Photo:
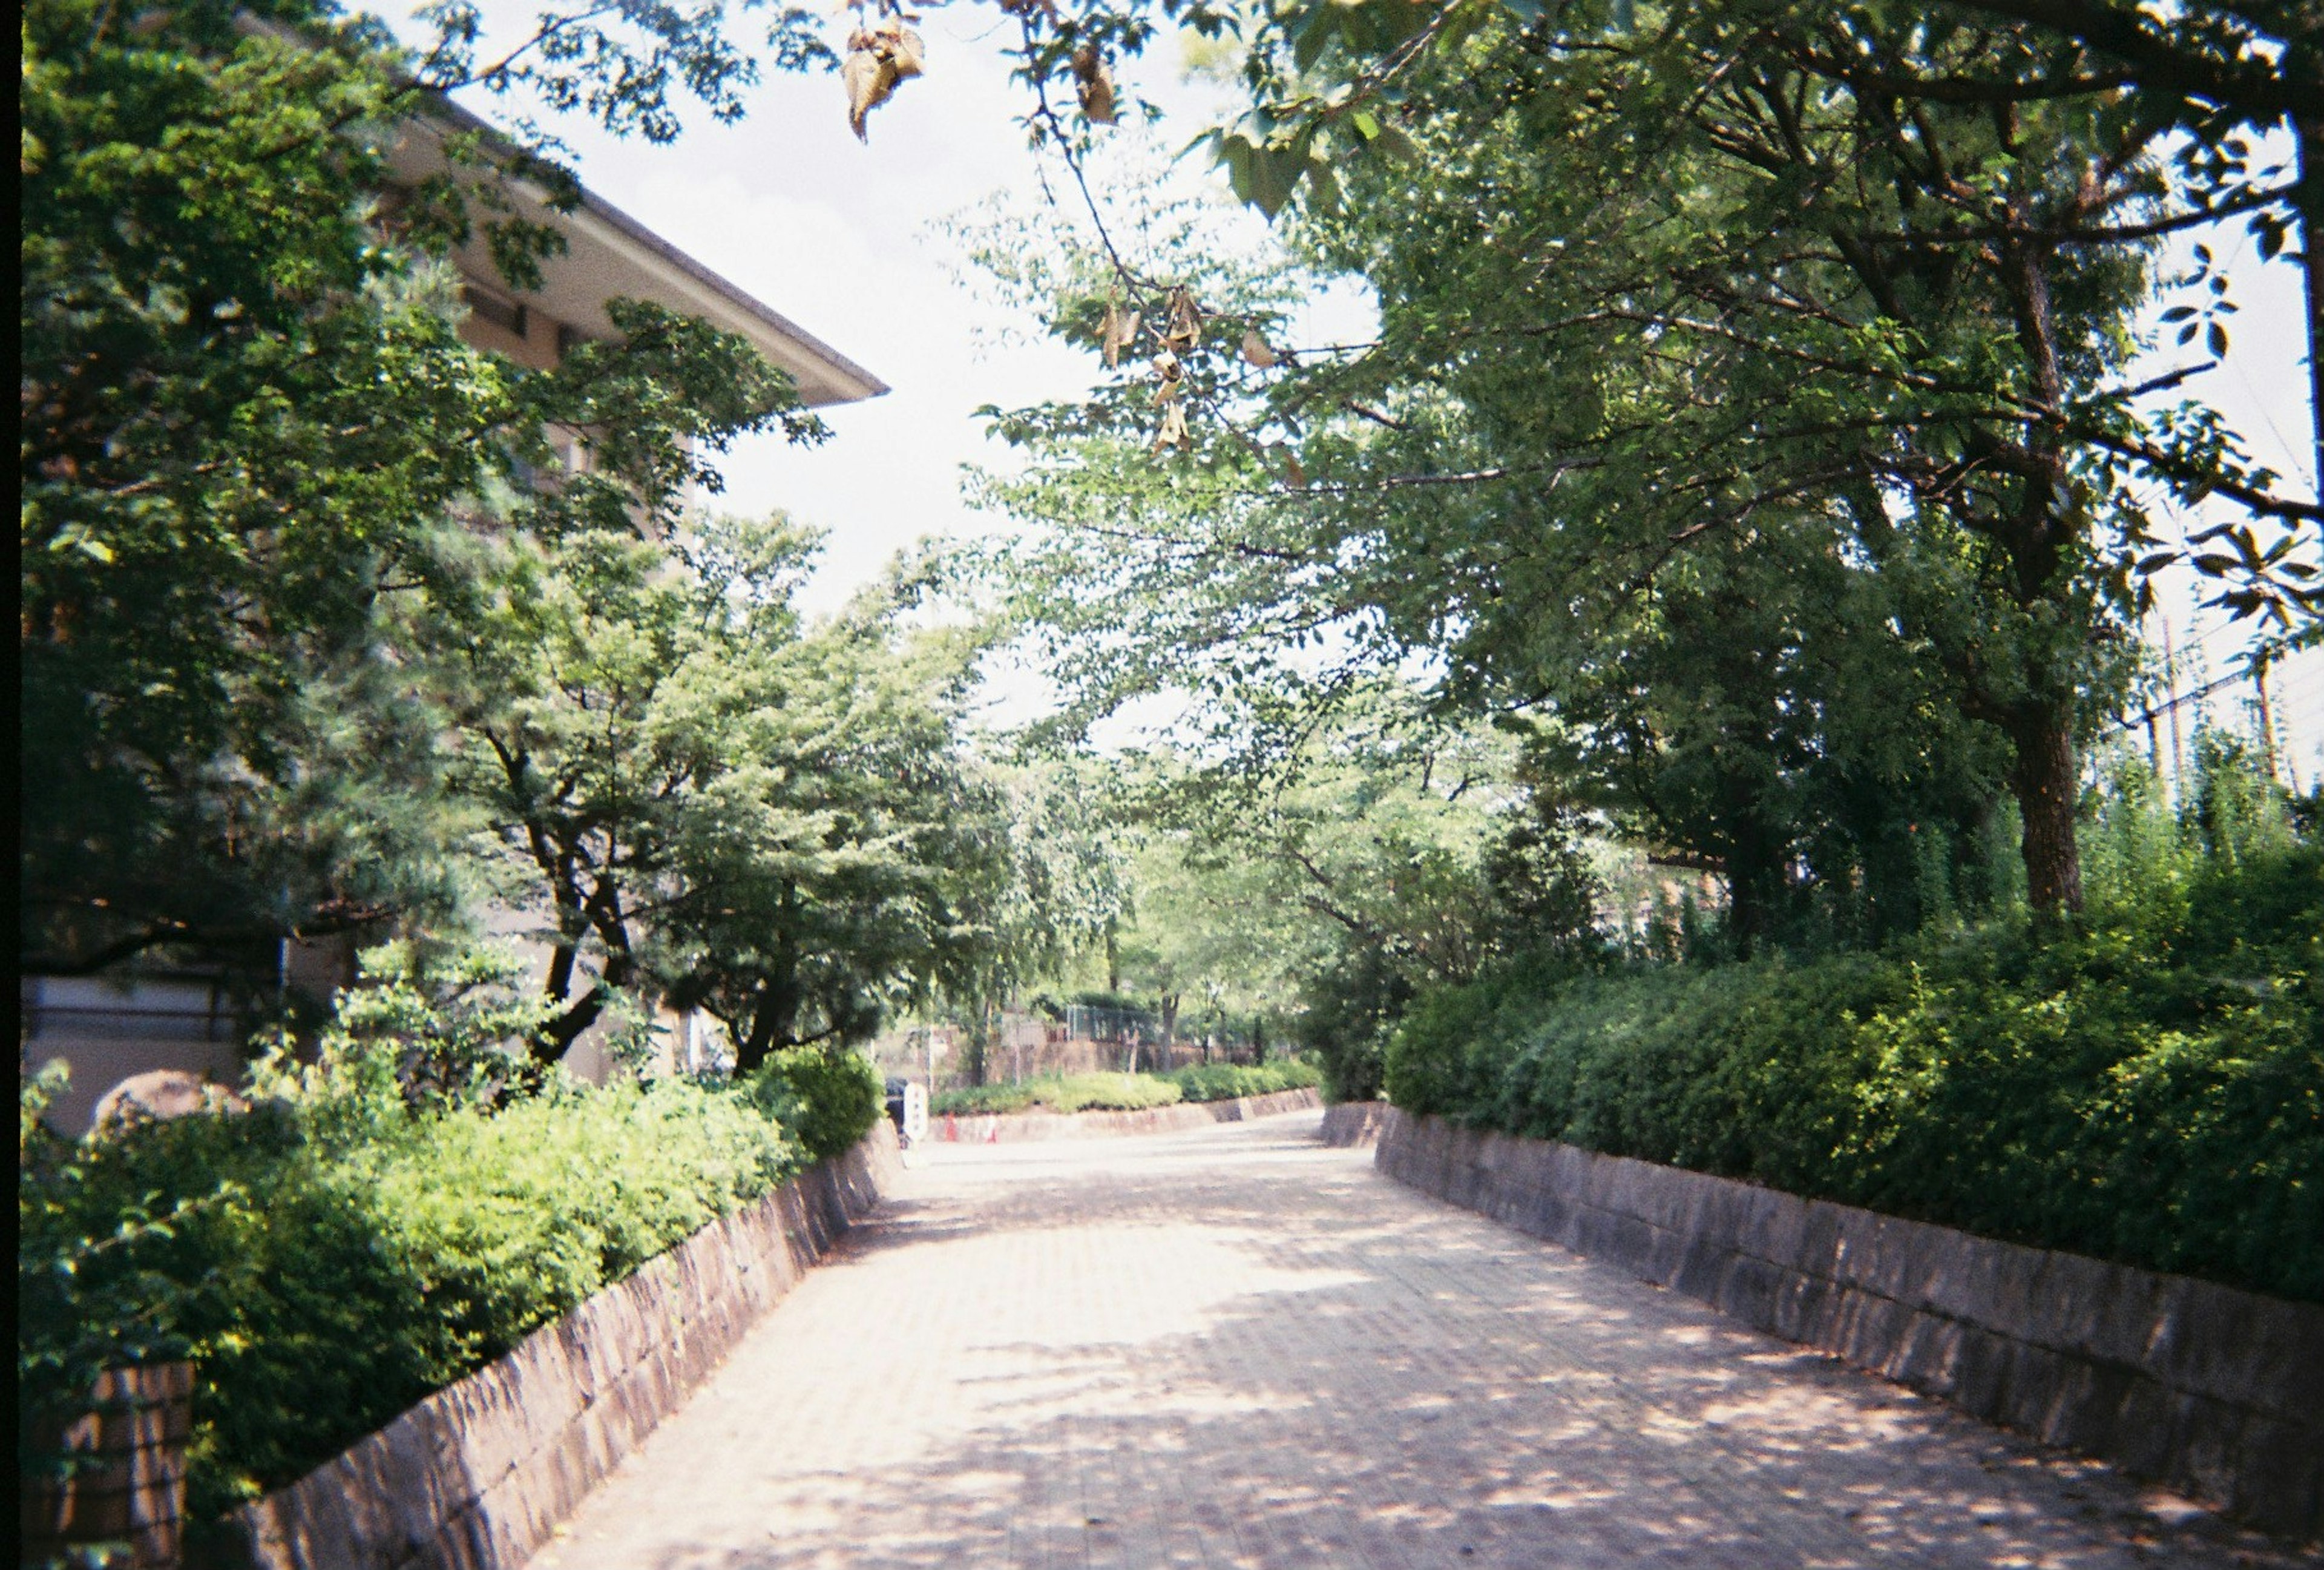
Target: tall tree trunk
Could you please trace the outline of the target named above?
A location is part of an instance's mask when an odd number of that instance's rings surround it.
[[[1788,836],[1767,822],[1753,802],[1740,802],[1733,807],[1724,826],[1728,843],[1725,862],[1729,900],[1727,930],[1745,956],[1755,952],[1775,935],[1784,915],[1789,886],[1787,864],[1790,849]]]
[[[973,1087],[988,1084],[991,1067],[990,1009],[981,999],[973,1005],[965,1067],[969,1082]]]
[[[795,1039],[802,998],[793,974],[788,973],[761,983],[752,1017],[752,1026],[747,1037],[737,1045],[734,1075],[739,1078],[757,1071],[775,1051]]]
[[[2079,783],[2069,706],[2029,705],[2014,715],[2007,727],[2015,754],[2007,782],[2019,808],[2023,827],[2021,848],[2026,874],[2029,902],[2037,913],[2053,915],[2080,911],[2084,902],[2076,831]]]
[[[531,1056],[542,1065],[561,1061],[574,1043],[602,1017],[613,990],[629,985],[637,971],[617,887],[602,883],[578,910],[581,932],[595,930],[607,949],[602,977],[578,998],[567,1002],[577,971],[579,937],[560,940],[553,951],[544,989],[549,1000],[567,1004],[563,1011],[546,1023],[532,1042]]]
[[[588,992],[543,1025],[530,1045],[533,1060],[545,1066],[561,1061],[573,1045],[602,1015],[606,1000],[605,987],[594,984]]]
[[[561,1011],[545,1023],[530,1043],[531,1058],[544,1066],[560,1061],[580,1034],[594,1023],[602,1009],[602,997],[595,985],[578,1000],[570,1000],[572,984],[577,968],[578,939],[559,940],[553,948],[543,985],[543,997],[549,1002],[566,1005]]]
[[[739,1078],[760,1069],[772,1052],[796,1039],[799,1014],[806,1000],[798,980],[799,959],[792,917],[797,909],[797,890],[787,882],[779,891],[771,968],[759,984],[748,1034],[736,1044],[735,1076]]]

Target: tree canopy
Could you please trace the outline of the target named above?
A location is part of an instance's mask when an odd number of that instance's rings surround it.
[[[2234,336],[2234,291],[2206,244],[2173,275],[2161,245],[2237,226],[2313,285],[2324,150],[2324,29],[2301,7],[2253,3],[2158,14],[2124,0],[1680,7],[1594,0],[1305,0],[1263,11],[1185,0],[1002,4],[1029,134],[1062,163],[1095,227],[1005,222],[981,246],[1006,288],[1097,361],[1087,399],[996,416],[1030,462],[979,489],[1034,530],[987,562],[1012,632],[1041,645],[1066,708],[1011,761],[973,737],[965,701],[987,634],[935,631],[906,575],[825,623],[794,607],[812,542],[795,527],[702,515],[724,446],[747,432],[819,435],[788,380],[738,339],[635,300],[611,304],[616,335],[537,372],[466,345],[453,250],[476,237],[518,286],[560,242],[510,199],[520,184],[567,209],[580,199],[567,158],[526,106],[667,142],[692,106],[731,119],[760,70],[835,68],[855,130],[937,62],[890,0],[862,0],[838,32],[796,6],[724,11],[552,6],[504,39],[471,6],[429,7],[408,32],[305,0],[139,13],[41,0],[23,28],[22,961],[51,971],[395,923],[455,922],[489,895],[536,910],[549,953],[537,1052],[553,1058],[634,991],[721,1017],[746,1065],[798,1044],[859,1039],[897,1005],[942,995],[983,1003],[1123,934],[1155,978],[1260,972],[1248,913],[1285,923],[1272,977],[1343,1002],[1471,974],[1497,943],[1556,943],[1590,925],[1581,838],[1617,833],[1669,868],[1720,875],[1744,947],[1812,925],[1871,937],[1918,922],[1933,867],[2000,882],[1990,847],[2006,831],[2037,909],[2078,907],[2080,759],[2137,665],[2134,625],[2163,567],[2186,559],[2278,647],[2324,625],[2323,511],[2200,394]],[[1239,254],[1198,208],[1124,214],[1096,155],[1134,105],[1115,69],[1175,28],[1229,41],[1250,111],[1208,138],[1237,195],[1279,219],[1271,254]],[[1129,701],[1176,693],[1194,701],[1161,814],[1099,802],[1121,789],[1065,744]],[[506,133],[452,129],[445,175],[392,188],[382,152],[396,125],[459,91],[499,96]],[[1307,294],[1353,279],[1379,308],[1370,342],[1296,345],[1286,325]],[[1502,795],[1482,816],[1434,771],[1474,747],[1494,752]],[[2175,361],[2149,375],[2139,325],[2156,305]],[[2209,501],[2226,520],[2180,538],[2158,511]],[[560,466],[549,433],[578,433],[591,461]]]
[[[444,931],[499,907],[540,919],[548,956],[532,1051],[551,1061],[636,993],[725,1020],[745,1071],[781,1048],[861,1039],[892,1004],[984,974],[1019,933],[1001,914],[1019,870],[1002,786],[973,755],[961,713],[974,637],[906,626],[914,589],[903,578],[812,625],[792,604],[815,542],[793,526],[695,515],[729,443],[756,430],[818,438],[788,379],[742,339],[640,300],[609,301],[615,337],[572,344],[544,371],[470,346],[452,249],[480,229],[512,285],[558,244],[554,229],[516,222],[498,180],[552,178],[496,139],[468,136],[446,180],[394,185],[381,148],[438,90],[475,76],[460,51],[476,19],[443,14],[443,47],[418,60],[369,23],[309,7],[175,9],[137,19],[69,1],[27,13],[24,94],[23,964],[86,973],[144,955],[232,962],[263,975],[277,941],[358,930]],[[715,104],[718,70],[742,67],[669,17],[659,42],[628,52],[569,18],[524,63],[485,68],[655,136],[678,71]],[[586,463],[559,461],[558,432],[586,448]]]
[[[1313,687],[1315,665],[1282,657],[1318,633],[1342,661],[1434,661],[1444,703],[1537,728],[1551,786],[1726,878],[1744,932],[1768,929],[1804,885],[1849,891],[1863,922],[1908,921],[1918,836],[1982,845],[1997,790],[2018,819],[2026,887],[2038,909],[2078,907],[2078,750],[2121,688],[2148,574],[2176,557],[2150,513],[2154,486],[2233,497],[2248,514],[2202,562],[2231,606],[2302,637],[2317,620],[2314,508],[2246,459],[2213,410],[2194,402],[2153,414],[2146,401],[2201,366],[2142,383],[2126,378],[2158,237],[2231,214],[2281,219],[2291,187],[2261,179],[2250,146],[2190,174],[2184,115],[2070,74],[2052,39],[1984,14],[1744,7],[1591,20],[1582,10],[1464,16],[1393,69],[1397,158],[1344,162],[1286,236],[1307,274],[1361,278],[1381,310],[1378,340],[1318,353],[1280,337],[1284,272],[1204,262],[1174,237],[1129,265],[1109,242],[1065,256],[1003,240],[991,248],[1016,293],[1120,368],[1128,310],[1161,343],[1151,365],[1116,371],[1084,404],[1019,411],[1001,425],[1036,461],[988,495],[1047,530],[1024,555],[1035,623],[1068,628],[1093,704],[1119,701],[1128,672],[1247,676],[1259,660]],[[1252,55],[1260,85],[1305,83],[1330,52],[1292,28]],[[2179,340],[2225,352],[2225,282],[2210,276]],[[1122,292],[1146,269],[1183,282],[1157,304]]]
[[[734,434],[784,425],[810,435],[788,380],[740,340],[637,301],[615,307],[621,341],[586,346],[553,372],[528,372],[460,340],[460,296],[443,260],[474,206],[455,186],[387,203],[379,128],[411,106],[401,59],[363,25],[327,26],[318,13],[198,5],[158,13],[133,28],[111,8],[62,1],[29,9],[25,27],[21,467],[23,747],[22,926],[28,965],[83,970],[163,945],[231,947],[450,904],[445,821],[433,809],[437,716],[393,669],[407,605],[469,598],[473,533],[487,526],[558,532],[667,518]],[[550,428],[602,431],[590,474],[549,485]]]

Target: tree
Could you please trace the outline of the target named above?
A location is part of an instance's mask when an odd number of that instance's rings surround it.
[[[2123,0],[1960,0],[1963,9],[2006,20],[2071,43],[2089,61],[2062,60],[2056,77],[2090,96],[2124,88],[2142,102],[2141,114],[2182,134],[2173,161],[2190,212],[2246,215],[2263,260],[2284,253],[2294,226],[2301,236],[2294,253],[2303,271],[2309,326],[2311,430],[2319,485],[2324,485],[2324,22],[2295,4],[2206,5],[2160,12]],[[2289,189],[2262,160],[2261,140],[2279,126],[2292,133],[2297,164]]]
[[[1574,845],[1584,826],[1576,817],[1513,789],[1514,745],[1495,732],[1432,721],[1416,692],[1385,681],[1366,687],[1314,725],[1289,755],[1266,760],[1160,753],[1142,758],[1131,813],[1141,829],[1135,919],[1122,935],[1123,978],[1135,988],[1250,1011],[1267,1000],[1297,1018],[1298,1034],[1323,1054],[1336,1095],[1360,1097],[1376,1093],[1384,1035],[1423,985],[1472,977],[1489,962],[1515,956],[1555,964],[1595,949],[1598,888]]]
[[[681,1007],[698,1001],[729,1026],[741,1073],[782,1046],[868,1038],[891,1006],[988,985],[1001,946],[1005,903],[1014,893],[1004,791],[964,751],[958,730],[973,644],[959,634],[902,635],[874,601],[798,643],[783,662],[779,699],[736,712],[724,745],[733,763],[715,783],[697,790],[678,850],[681,893],[670,901],[669,996]]]
[[[1307,184],[1327,207],[1336,192],[1335,169],[1360,168],[1372,152],[1408,148],[1406,131],[1432,112],[1426,78],[1444,71],[1496,23],[1522,28],[1562,49],[1646,60],[1676,43],[1701,50],[1715,66],[1775,58],[1873,102],[1950,106],[2008,117],[2044,109],[2089,125],[2116,162],[2116,175],[2143,162],[2154,201],[2132,222],[2065,223],[2051,234],[2080,245],[2142,247],[2158,236],[2242,220],[2265,260],[2288,254],[2306,270],[2312,329],[2317,323],[2316,246],[2293,246],[2292,234],[2310,235],[2324,193],[2315,141],[2324,119],[2324,26],[2301,6],[2259,2],[2156,11],[2126,0],[1968,0],[1934,5],[1873,4],[1840,11],[1784,0],[1700,8],[1589,4],[1562,5],[1454,4],[1424,9],[1370,1],[1283,7],[1251,31],[1244,65],[1254,111],[1212,139],[1240,196],[1275,213]],[[2153,476],[2196,498],[2213,492],[2206,475],[2231,482],[2236,499],[2259,516],[2315,524],[2324,513],[2241,461],[2237,440],[2212,408],[2193,403],[2137,439],[2110,431]],[[2267,586],[2310,608],[2317,605],[2309,576],[2290,574]],[[2274,133],[2288,134],[2297,158],[2289,176],[2266,146]],[[1972,247],[1992,237],[1992,226],[1969,223],[1942,238]],[[2221,326],[2218,299],[2204,300],[2197,330]],[[1964,39],[2002,44],[2000,51],[1962,51]],[[2188,423],[2201,428],[2209,442],[2183,439]],[[2198,282],[2225,292],[2206,264]]]
[[[299,5],[178,6],[138,20],[80,0],[43,0],[24,18],[21,459],[23,964],[46,970],[92,970],[161,946],[231,950],[401,917],[445,919],[465,895],[455,852],[463,825],[442,816],[437,715],[395,671],[411,612],[472,605],[475,530],[633,526],[666,512],[733,433],[786,423],[806,435],[788,382],[741,341],[636,304],[616,307],[625,341],[588,346],[556,373],[530,374],[462,343],[455,282],[440,260],[482,214],[507,265],[521,273],[550,237],[494,216],[490,185],[439,180],[385,204],[378,130],[423,105],[403,60],[373,29]],[[542,488],[526,477],[554,469],[544,431],[551,422],[596,429],[599,463],[591,476]]]
[[[1171,614],[1198,649],[1224,624],[1335,627],[1380,648],[1447,656],[1450,692],[1483,704],[1590,703],[1591,681],[1620,658],[1622,630],[1665,614],[1687,562],[1717,555],[1742,607],[1821,559],[1870,589],[1847,600],[1880,619],[1812,652],[1807,669],[1848,670],[1887,631],[1886,665],[2007,748],[2002,778],[2019,807],[2031,898],[2045,910],[2077,904],[2075,728],[2116,679],[2134,559],[2149,539],[2120,466],[2176,462],[2128,424],[2131,390],[2110,379],[2146,282],[2136,254],[2111,232],[2157,201],[2145,128],[2044,105],[1884,98],[1800,62],[1782,34],[1691,12],[1685,23],[1611,45],[1557,30],[1484,25],[1439,75],[1415,69],[1401,86],[1416,153],[1402,166],[1365,165],[1338,208],[1308,215],[1300,233],[1327,269],[1359,270],[1382,299],[1381,341],[1350,356],[1233,355],[1247,290],[1220,284],[1227,332],[1181,345],[1164,385],[1204,414],[1167,479],[1086,432],[1128,416],[1105,396],[1084,411],[1030,411],[1007,429],[1065,457],[996,494],[1078,529],[1130,502],[1157,576],[1221,563],[1277,591],[1272,610],[1231,612],[1206,595]],[[2003,31],[1934,32],[1923,64],[2006,78],[2023,64],[2024,42]],[[1828,710],[1797,689],[1768,695],[1842,771]],[[2220,457],[2212,476],[2256,507],[2272,503]],[[1761,868],[1788,862],[1781,837],[1753,829]],[[1663,647],[1715,661],[1728,651],[1697,639]],[[1722,828],[1702,848],[1723,860],[1743,844]],[[1748,788],[1725,813],[1766,804]]]
[[[729,1027],[742,1074],[781,1049],[863,1039],[892,1003],[969,983],[995,949],[1010,871],[1004,798],[965,752],[957,725],[971,647],[954,635],[908,635],[895,623],[899,602],[873,592],[831,623],[809,625],[791,603],[816,550],[815,536],[785,522],[699,517],[677,527],[667,545],[601,531],[512,541],[501,558],[492,614],[443,627],[446,690],[460,695],[458,790],[480,810],[521,874],[521,907],[542,910],[550,957],[542,987],[557,1015],[537,1036],[536,1054],[558,1058],[627,990],[659,994],[679,1008],[705,1007]]]
[[[1809,517],[1883,586],[1891,622],[1941,674],[1959,713],[2006,740],[2031,898],[2038,910],[2078,907],[2075,735],[2089,695],[2106,691],[2126,572],[2148,530],[2121,484],[2126,390],[2109,379],[2146,282],[2131,251],[2076,236],[2141,216],[2159,196],[2142,158],[2147,130],[2026,96],[2007,106],[1862,88],[1803,58],[1790,38],[1708,17],[1611,51],[1574,49],[1545,30],[1479,35],[1479,55],[1508,62],[1428,88],[1425,140],[1444,152],[1417,198],[1426,217],[1382,238],[1352,202],[1324,244],[1366,263],[1387,294],[1388,352],[1374,357],[1373,398],[1454,399],[1460,429],[1504,497],[1518,473],[1554,474],[1552,498],[1529,505],[1576,546],[1552,588],[1613,601],[1650,595],[1674,562],[1729,533],[1760,550],[1779,519]],[[2026,72],[2024,41],[2007,32],[1959,28],[1883,32],[1859,17],[1848,23],[1862,53],[1913,53],[1925,73],[2012,79]],[[1394,431],[1374,441],[1403,473],[1428,457]],[[1449,608],[1492,638],[1492,605],[1466,596]]]

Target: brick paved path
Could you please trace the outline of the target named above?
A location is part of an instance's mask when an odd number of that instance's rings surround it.
[[[2097,1565],[2289,1564],[2260,1542],[2138,1492],[2100,1468],[2060,1462],[1892,1387],[1728,1324],[1702,1307],[1406,1191],[1370,1172],[1369,1152],[1323,1150],[1308,1113],[1153,1138],[930,1150],[895,1205],[770,1316],[707,1388],[593,1496],[534,1570],[737,1570],[763,1566],[1614,1566]]]

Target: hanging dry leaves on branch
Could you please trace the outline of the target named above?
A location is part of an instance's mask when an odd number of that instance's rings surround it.
[[[1172,348],[1166,346],[1156,355],[1151,363],[1157,383],[1155,399],[1163,408],[1162,420],[1151,451],[1157,456],[1172,447],[1182,452],[1192,450],[1193,439],[1185,410],[1184,397],[1185,389],[1184,365]]]
[[[1106,63],[1094,43],[1084,42],[1074,51],[1071,59],[1071,69],[1075,81],[1078,98],[1084,115],[1093,123],[1111,125],[1117,123],[1114,84]]]
[[[1240,356],[1247,364],[1259,368],[1272,368],[1281,363],[1281,357],[1267,343],[1256,328],[1246,328],[1240,346]]]
[[[849,124],[861,141],[868,141],[867,122],[870,112],[890,97],[899,82],[923,74],[923,41],[900,15],[888,15],[869,27],[854,30],[848,42],[849,51],[841,69],[849,101]]]
[[[1167,303],[1167,325],[1163,335],[1166,346],[1180,354],[1191,351],[1200,341],[1203,313],[1190,291],[1182,285],[1171,289]]]
[[[1105,364],[1111,369],[1118,366],[1121,351],[1131,345],[1141,324],[1141,313],[1136,310],[1121,311],[1116,302],[1109,300],[1101,328],[1102,351]]]
[[[1158,381],[1155,400],[1158,402],[1176,401],[1183,394],[1185,368],[1176,355],[1166,347],[1152,359],[1151,365]]]

